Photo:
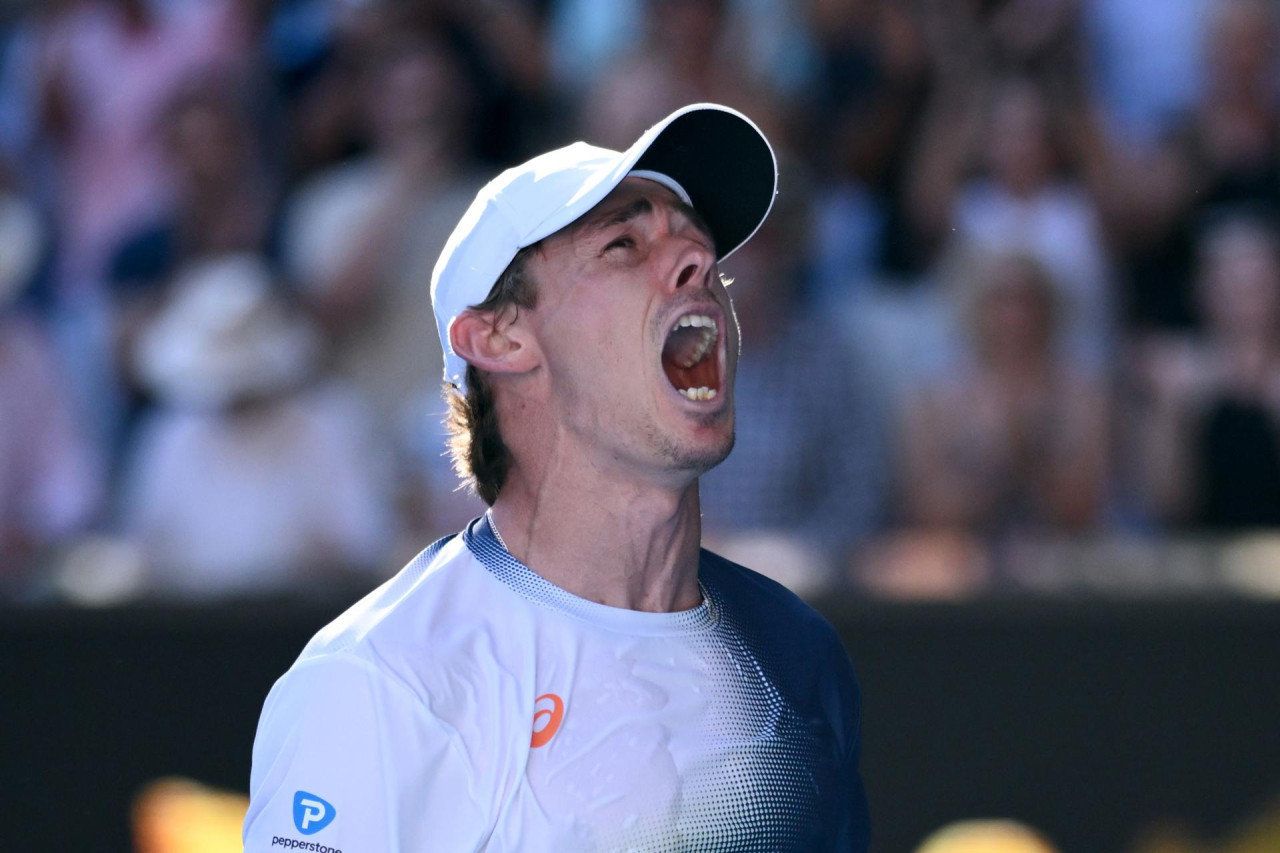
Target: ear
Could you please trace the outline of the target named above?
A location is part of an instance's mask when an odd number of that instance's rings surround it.
[[[527,372],[537,366],[539,357],[535,342],[523,324],[519,322],[520,312],[509,306],[496,312],[481,312],[468,308],[456,317],[449,328],[450,343],[455,353],[477,368],[486,372],[515,374]]]

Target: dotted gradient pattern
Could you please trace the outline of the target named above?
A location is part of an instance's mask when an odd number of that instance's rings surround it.
[[[467,546],[489,571],[525,598],[568,614],[590,620],[598,619],[615,609],[584,600],[552,584],[511,556],[496,539],[486,516],[472,523],[464,535]],[[645,614],[664,618],[651,618],[646,620],[663,632],[694,632],[708,627],[714,623],[715,615],[704,590],[704,601],[701,606],[687,611],[668,614]]]
[[[670,806],[592,831],[589,849],[639,851],[807,851],[831,849],[831,803],[843,801],[842,792],[822,790],[843,776],[834,768],[840,761],[828,724],[814,718],[823,712],[799,713],[774,676],[782,666],[816,666],[803,648],[768,650],[752,639],[750,614],[736,613],[705,564],[701,580],[705,600],[701,607],[680,613],[644,615],[691,650],[689,658],[698,662],[697,681],[707,693],[706,711],[694,732],[681,743],[697,745],[684,759]],[[466,544],[492,574],[531,601],[589,620],[617,610],[577,598],[545,580],[506,553],[482,518],[465,533]]]

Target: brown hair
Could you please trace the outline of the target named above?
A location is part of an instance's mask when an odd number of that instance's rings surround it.
[[[444,394],[449,408],[445,422],[449,434],[448,445],[454,468],[463,481],[462,488],[468,488],[489,505],[495,503],[511,466],[511,455],[501,435],[492,389],[484,372],[468,363],[465,376],[466,394],[451,383],[445,383]],[[493,324],[508,307],[532,309],[536,304],[536,284],[526,269],[529,254],[538,244],[520,250],[502,273],[484,301],[470,307],[477,311],[491,314]]]

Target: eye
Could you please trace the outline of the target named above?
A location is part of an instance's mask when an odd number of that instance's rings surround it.
[[[634,239],[629,235],[624,235],[614,239],[604,246],[604,251],[607,252],[616,249],[627,249],[634,248],[636,244]]]

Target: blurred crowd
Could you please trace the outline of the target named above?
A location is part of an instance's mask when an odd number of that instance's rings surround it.
[[[119,601],[136,595],[204,599],[371,583],[484,508],[458,486],[444,451],[439,351],[430,308],[429,275],[445,239],[478,187],[500,168],[576,138],[621,148],[674,107],[701,100],[727,103],[752,116],[779,150],[781,192],[769,223],[726,267],[743,335],[737,451],[703,480],[704,529],[711,545],[806,592],[954,595],[1026,584],[1028,543],[1231,536],[1280,526],[1280,18],[1269,0],[253,0],[29,0],[0,14],[0,598]]]

